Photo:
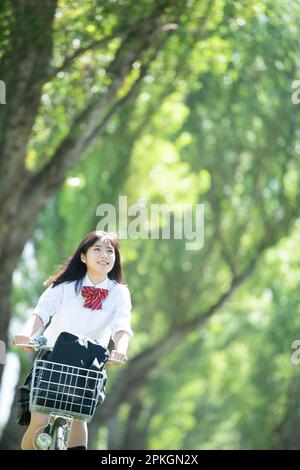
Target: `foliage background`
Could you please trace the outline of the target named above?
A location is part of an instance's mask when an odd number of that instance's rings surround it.
[[[87,232],[94,230],[99,220],[95,211],[102,202],[118,205],[118,195],[127,195],[128,203],[205,204],[205,245],[200,251],[186,251],[185,240],[121,240],[121,247],[125,274],[133,299],[132,322],[135,336],[130,345],[128,366],[122,371],[110,370],[106,404],[97,413],[90,431],[90,448],[132,449],[298,449],[300,445],[299,368],[291,362],[293,340],[300,338],[299,286],[300,277],[299,162],[300,147],[299,106],[292,102],[292,84],[299,76],[299,35],[300,3],[295,0],[202,1],[162,2],[119,0],[96,1],[60,0],[56,9],[53,25],[53,55],[49,64],[49,79],[43,84],[39,108],[26,146],[25,169],[34,175],[47,166],[61,141],[68,137],[74,119],[100,94],[104,95],[115,78],[110,69],[123,39],[120,31],[152,13],[154,8],[164,4],[160,42],[150,37],[150,46],[131,65],[116,94],[118,101],[106,102],[107,122],[81,150],[63,176],[61,186],[47,196],[15,267],[10,301],[11,313],[9,337],[14,335],[30,313],[43,289],[42,284]],[[21,430],[15,428],[14,405],[8,423],[2,423],[2,448],[17,448]],[[21,361],[20,382],[32,359],[28,354],[14,351]],[[13,2],[3,2],[1,18],[9,18]],[[1,39],[3,50],[8,46],[8,36],[3,28]],[[65,69],[59,69],[70,55],[72,60]],[[76,52],[86,46],[87,50],[76,57]],[[100,46],[88,47],[98,41]]]

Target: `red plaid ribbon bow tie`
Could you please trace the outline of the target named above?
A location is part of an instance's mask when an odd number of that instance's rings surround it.
[[[106,289],[98,288],[90,286],[84,286],[81,291],[81,294],[84,299],[85,297],[84,307],[94,310],[102,309],[102,302],[108,295],[109,291]]]

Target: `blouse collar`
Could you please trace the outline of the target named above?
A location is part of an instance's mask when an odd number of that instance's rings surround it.
[[[87,273],[86,274],[85,276],[84,276],[82,285],[85,286],[93,286],[97,288],[107,288],[108,286],[108,282],[109,280],[107,276],[104,280],[97,284],[94,284],[90,279]]]

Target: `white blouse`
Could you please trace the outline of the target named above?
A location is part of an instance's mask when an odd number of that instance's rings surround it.
[[[130,325],[131,317],[131,311],[132,307],[130,293],[128,287],[107,278],[99,284],[94,285],[86,274],[82,281],[82,286],[93,286],[108,289],[109,293],[105,300],[102,301],[102,309],[94,310],[83,306],[85,300],[81,294],[81,288],[77,296],[75,289],[76,281],[62,283],[52,288],[51,286],[46,289],[40,297],[37,305],[31,314],[38,315],[46,326],[51,318],[50,325],[47,326],[43,334],[48,339],[48,343],[52,348],[60,333],[64,331],[77,335],[82,335],[98,341],[102,346],[107,347],[112,336],[113,341],[116,333],[120,331],[126,331],[130,340],[134,335]]]

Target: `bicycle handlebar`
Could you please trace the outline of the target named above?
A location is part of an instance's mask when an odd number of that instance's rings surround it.
[[[35,351],[44,350],[52,351],[53,349],[52,347],[45,345],[40,345],[36,343],[30,343],[22,344],[24,343],[22,343],[15,344],[15,347],[20,348],[20,347],[29,348],[35,350]]]
[[[24,347],[32,349],[36,351],[43,350],[52,351],[54,347],[47,346],[47,342],[46,338],[42,336],[43,337],[38,338],[32,342],[25,344],[19,343],[14,346],[19,347]],[[107,361],[108,362],[109,361],[116,364],[125,364],[125,362],[109,357]]]

